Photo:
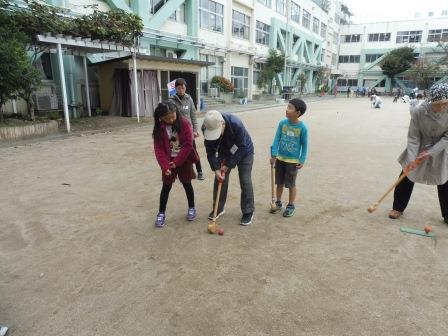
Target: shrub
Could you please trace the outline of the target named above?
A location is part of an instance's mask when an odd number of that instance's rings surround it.
[[[234,87],[232,83],[226,78],[222,76],[214,76],[211,81],[211,84],[221,89],[225,92],[232,92],[234,91]]]

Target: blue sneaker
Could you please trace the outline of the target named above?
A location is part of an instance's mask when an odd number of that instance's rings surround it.
[[[292,204],[288,204],[286,207],[285,211],[283,213],[283,217],[292,217],[294,215],[295,211],[295,206]]]
[[[189,208],[187,212],[187,216],[186,217],[188,221],[192,221],[196,219],[196,212],[195,208]]]
[[[165,213],[159,212],[157,215],[156,219],[155,224],[156,227],[161,228],[165,226],[166,218],[166,217]]]

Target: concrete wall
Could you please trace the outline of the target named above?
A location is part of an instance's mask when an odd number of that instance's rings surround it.
[[[48,122],[44,123],[22,126],[10,127],[0,127],[0,141],[16,140],[26,138],[40,136],[45,136],[51,134],[58,133],[58,122],[53,120]]]

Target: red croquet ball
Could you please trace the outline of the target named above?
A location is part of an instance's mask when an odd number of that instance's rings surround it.
[[[224,230],[221,228],[220,227],[217,231],[219,235],[224,235]]]
[[[432,231],[432,227],[428,225],[427,224],[424,228],[424,230],[426,233],[427,234]]]

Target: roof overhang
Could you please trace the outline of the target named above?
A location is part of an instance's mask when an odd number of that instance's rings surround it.
[[[162,57],[158,56],[146,55],[137,54],[137,60],[144,60],[157,62],[172,63],[176,64],[195,65],[203,67],[210,66],[215,64],[214,62],[210,62],[191,60],[174,58]],[[127,55],[129,56],[120,57],[107,60],[91,64],[91,66],[125,61],[131,59],[133,55]]]

